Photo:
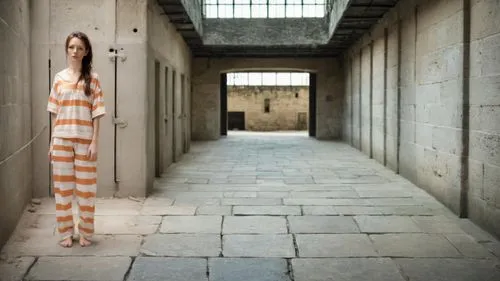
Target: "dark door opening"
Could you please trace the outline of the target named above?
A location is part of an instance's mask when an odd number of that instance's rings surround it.
[[[245,112],[228,112],[228,129],[231,130],[245,130]]]
[[[220,133],[223,137],[227,135],[227,74],[223,72],[220,76],[220,115],[221,113],[220,120],[221,121],[220,128]]]
[[[176,72],[174,69],[172,72],[172,102],[172,128],[173,126],[172,133],[172,148],[173,162],[177,162],[177,157],[176,148],[177,142],[176,144],[177,124],[176,125],[178,116],[177,118],[176,93]]]
[[[309,136],[315,137],[316,135],[316,73],[310,73],[309,76]]]
[[[161,149],[160,146],[161,141],[160,120],[161,120],[160,115],[160,65],[159,61],[155,61],[155,94],[154,92],[155,98],[154,112],[155,128],[155,153],[154,151],[155,157],[155,177],[159,177],[161,175],[162,165]]]

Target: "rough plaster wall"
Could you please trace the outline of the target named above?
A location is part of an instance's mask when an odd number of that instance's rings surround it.
[[[479,0],[472,1],[471,12],[471,33],[470,86],[470,143],[469,172],[470,184],[469,203],[470,217],[485,226],[492,231],[500,235],[500,62],[500,2],[496,0]]]
[[[15,227],[18,219],[32,194],[32,179],[33,175],[31,167],[32,157],[32,148],[30,141],[32,137],[31,126],[31,97],[30,84],[31,84],[29,63],[30,53],[30,20],[29,1],[8,0],[0,2],[0,215],[0,248],[2,247]]]
[[[189,80],[191,71],[191,54],[189,49],[173,25],[169,22],[162,9],[155,0],[148,0],[148,64],[148,134],[147,148],[148,162],[148,187],[152,187],[152,182],[154,178],[155,166],[155,97],[155,59],[160,63],[160,112],[159,116],[161,123],[160,130],[161,134],[160,151],[162,155],[161,168],[164,172],[173,161],[173,153],[172,148],[174,144],[173,137],[175,137],[175,151],[176,159],[179,159],[183,152],[182,144],[186,137],[190,137],[185,133],[190,130],[190,114],[186,114],[181,116],[181,112],[189,112],[189,107],[187,96],[182,96],[181,75],[184,75],[185,91],[184,95],[188,95],[187,81]],[[176,73],[175,91],[172,88],[172,77],[174,69]],[[165,84],[165,68],[168,68],[167,81]],[[183,111],[181,107],[182,99],[185,99]],[[174,93],[175,95],[175,105],[174,102]]]
[[[387,160],[386,165],[429,192],[457,214],[466,207],[460,203],[460,188],[467,186],[460,175],[462,169],[467,169],[461,162],[463,149],[461,140],[469,138],[469,203],[468,207],[469,217],[495,234],[500,235],[500,191],[499,122],[498,107],[500,94],[498,56],[499,45],[500,2],[493,0],[482,0],[472,1],[470,30],[463,24],[468,13],[461,0],[421,1],[403,0],[384,19],[347,52],[353,56],[351,67],[354,71],[354,88],[357,81],[360,50],[372,40],[374,45],[374,70],[382,68],[376,54],[377,47],[385,38],[380,31],[387,27],[386,121],[387,127],[385,156]],[[464,57],[469,59],[464,51],[464,34],[469,33],[471,38],[470,61],[470,80],[464,71]],[[468,120],[464,120],[463,101],[470,102],[470,116]],[[468,100],[464,82],[470,81],[470,95]],[[462,131],[463,124],[470,124],[470,132]],[[399,166],[397,156],[398,133],[400,145]],[[373,139],[374,156],[379,152],[374,138]],[[374,100],[376,96],[377,84],[374,80]],[[373,127],[375,133],[377,120],[373,118]],[[375,114],[377,103],[372,103]],[[356,120],[351,120],[353,127]],[[363,106],[362,110],[370,110]]]
[[[272,86],[228,86],[228,111],[234,111],[245,112],[245,130],[254,131],[298,130],[298,113],[308,113],[309,95],[308,87]],[[265,99],[270,99],[270,113],[264,113],[264,105]],[[309,124],[306,118],[305,125]],[[294,96],[298,94],[297,98]]]
[[[197,58],[193,60],[193,73],[192,82],[193,86],[192,109],[192,140],[215,140],[220,138],[220,73],[225,72],[254,70],[259,71],[265,70],[288,71],[308,71],[317,73],[317,124],[316,139],[340,139],[342,131],[342,110],[344,77],[339,62],[335,58],[325,59],[261,59],[225,58],[219,59]]]
[[[246,45],[256,45],[257,41],[259,45],[270,45],[274,46],[279,45],[295,45],[299,42],[304,45],[315,44],[325,44],[328,40],[328,36],[326,28],[326,21],[322,18],[272,18],[270,19],[262,18],[256,19],[204,19],[204,27],[203,42],[207,45],[216,45],[220,46],[227,45],[235,45],[239,46]]]

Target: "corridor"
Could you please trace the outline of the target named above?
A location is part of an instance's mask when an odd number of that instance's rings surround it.
[[[340,142],[316,140],[301,132],[257,133],[230,131],[227,137],[217,141],[194,142],[189,152],[156,181],[153,194],[149,198],[99,199],[96,208],[96,241],[92,247],[65,249],[57,246],[57,238],[54,234],[54,202],[49,199],[33,202],[25,211],[13,235],[2,250],[0,264],[1,280],[71,280],[262,281],[433,281],[500,281],[500,243],[466,219],[459,219],[440,203],[425,192],[349,145]]]

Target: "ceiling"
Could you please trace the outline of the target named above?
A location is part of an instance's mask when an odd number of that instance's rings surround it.
[[[313,46],[309,45],[296,45],[292,47],[254,46],[245,45],[241,46],[203,46],[202,39],[199,34],[189,16],[181,0],[158,0],[159,5],[161,6],[171,22],[187,43],[195,57],[333,57],[339,55],[357,40],[384,16],[384,14],[394,7],[398,0],[351,0],[348,7],[339,21],[335,30],[331,38],[326,44]]]

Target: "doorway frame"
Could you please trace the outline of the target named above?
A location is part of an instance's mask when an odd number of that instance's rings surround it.
[[[311,137],[316,137],[316,132],[317,104],[317,73],[308,71],[309,75],[309,112],[308,135]],[[227,73],[225,72],[220,74],[220,80],[219,84],[220,92],[220,136],[227,136],[228,130],[228,104],[227,81]],[[287,70],[286,72],[295,72],[292,70]]]

